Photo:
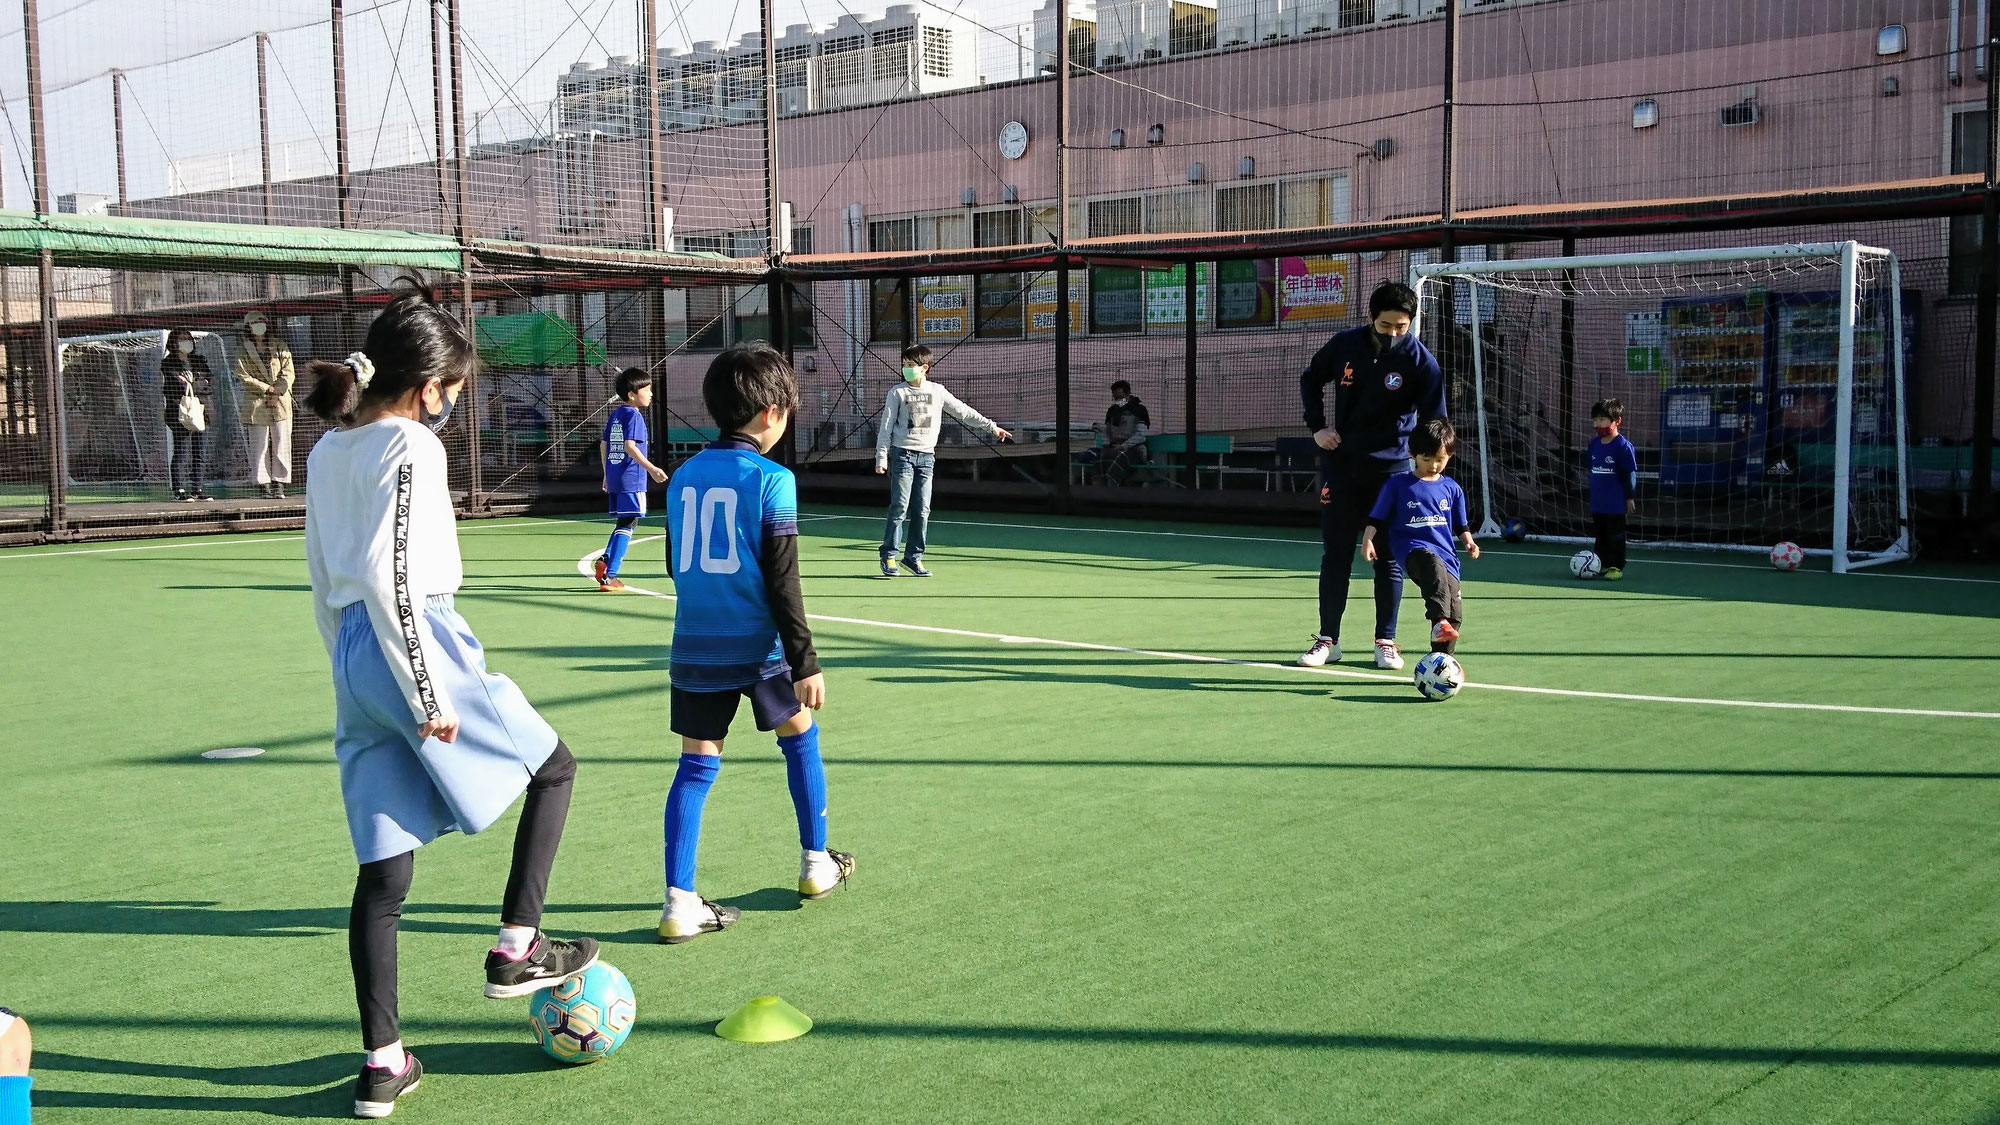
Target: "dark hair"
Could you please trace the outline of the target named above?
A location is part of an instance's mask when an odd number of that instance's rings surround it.
[[[1456,451],[1456,437],[1454,428],[1447,419],[1437,418],[1417,427],[1410,437],[1409,444],[1412,454],[1432,456],[1440,452],[1453,455]]]
[[[794,372],[782,355],[768,344],[759,342],[732,347],[719,354],[709,366],[702,384],[703,400],[710,414],[726,434],[738,430],[767,408],[776,406],[795,413],[800,402]]]
[[[1369,310],[1371,319],[1379,317],[1385,312],[1400,311],[1413,318],[1417,316],[1419,307],[1417,295],[1409,285],[1393,280],[1385,280],[1376,287],[1369,300]]]
[[[1607,398],[1594,404],[1591,411],[1591,418],[1605,418],[1613,422],[1622,422],[1622,404],[1618,398]]]
[[[933,351],[926,346],[919,344],[905,349],[902,354],[902,358],[905,362],[920,366],[926,366],[931,363],[933,356]]]
[[[346,363],[317,360],[308,365],[314,381],[305,401],[314,414],[331,423],[350,424],[364,403],[391,403],[436,377],[444,387],[459,384],[475,372],[478,362],[476,349],[456,315],[438,304],[427,286],[410,278],[397,282],[402,291],[370,323],[362,352],[376,369],[365,390],[357,386],[357,371]]]
[[[620,399],[625,399],[635,391],[652,385],[654,381],[652,374],[644,369],[630,366],[617,374],[615,385],[616,393]]]
[[[166,335],[163,346],[165,352],[169,355],[174,355],[176,342],[183,337],[193,340],[193,331],[185,326],[169,329]]]
[[[1110,391],[1117,392],[1121,387],[1129,394],[1132,388],[1129,382],[1121,379],[1113,382],[1110,386]]]

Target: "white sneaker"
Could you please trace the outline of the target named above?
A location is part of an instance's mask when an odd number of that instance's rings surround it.
[[[1332,638],[1321,635],[1315,635],[1308,650],[1299,657],[1297,664],[1307,667],[1320,667],[1332,662],[1339,662],[1342,658],[1341,649]]]
[[[680,944],[706,933],[719,932],[735,924],[740,918],[740,909],[711,902],[689,892],[670,887],[668,903],[663,911],[658,930],[659,941],[668,944]]]
[[[1399,670],[1405,666],[1398,646],[1394,641],[1378,640],[1375,643],[1375,665],[1378,669]]]
[[[829,850],[821,853],[806,852],[802,858],[798,888],[801,896],[808,899],[821,899],[846,882],[854,871],[854,857],[849,853]]]

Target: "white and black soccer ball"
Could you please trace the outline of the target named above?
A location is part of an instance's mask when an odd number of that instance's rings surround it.
[[[1573,576],[1582,579],[1594,579],[1600,577],[1603,571],[1602,559],[1592,550],[1584,550],[1576,553],[1569,561],[1569,568]]]
[[[1415,665],[1413,677],[1415,685],[1424,699],[1431,701],[1442,701],[1452,698],[1464,684],[1464,675],[1462,667],[1451,654],[1434,652],[1424,655]]]
[[[1784,571],[1796,570],[1804,560],[1803,550],[1795,543],[1790,541],[1783,541],[1773,546],[1770,552],[1770,561],[1774,568]]]

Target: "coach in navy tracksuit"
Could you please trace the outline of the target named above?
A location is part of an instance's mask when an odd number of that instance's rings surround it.
[[[1408,436],[1421,424],[1445,416],[1444,380],[1435,356],[1410,332],[1418,306],[1416,294],[1408,285],[1385,280],[1369,298],[1372,323],[1336,334],[1315,356],[1299,380],[1305,420],[1319,449],[1323,551],[1319,584],[1320,629],[1299,663],[1313,667],[1340,660],[1340,624],[1347,602],[1350,570],[1356,542],[1385,481],[1409,466]],[[1403,577],[1386,553],[1375,562],[1375,666],[1400,669],[1403,663],[1394,639]],[[1333,384],[1331,419],[1325,392]]]

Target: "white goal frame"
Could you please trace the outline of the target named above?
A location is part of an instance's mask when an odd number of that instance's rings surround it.
[[[1812,258],[1837,259],[1839,266],[1839,323],[1832,549],[1807,549],[1808,555],[1829,556],[1835,573],[1910,559],[1913,555],[1910,514],[1905,356],[1900,263],[1892,252],[1853,241],[1414,265],[1410,283],[1417,292],[1419,312],[1411,331],[1420,336],[1426,287],[1441,284],[1453,287],[1459,278],[1472,283],[1485,274],[1562,273],[1599,268],[1688,265]],[[1875,259],[1885,263],[1890,299],[1888,338],[1895,420],[1897,539],[1884,551],[1850,551],[1855,352],[1861,260]],[[1476,286],[1469,283],[1473,295],[1463,316],[1472,338],[1471,359],[1481,470],[1481,538],[1501,533],[1492,505],[1490,447],[1488,441],[1480,303]],[[1766,547],[1724,543],[1648,542],[1644,546],[1762,553]],[[1583,537],[1532,536],[1545,542],[1590,543]]]

